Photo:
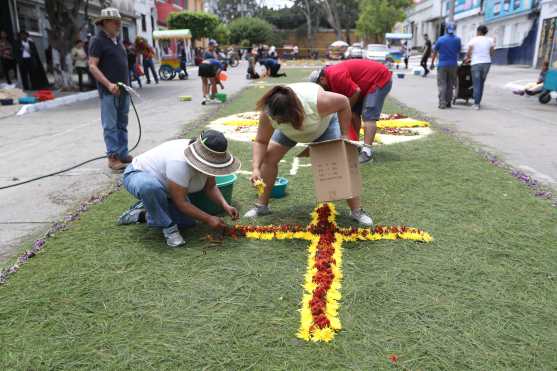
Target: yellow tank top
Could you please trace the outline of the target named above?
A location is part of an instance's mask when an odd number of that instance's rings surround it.
[[[294,128],[291,124],[285,123],[278,124],[275,120],[271,120],[273,128],[282,132],[285,136],[294,141],[300,143],[311,143],[317,139],[327,130],[333,114],[328,115],[324,117],[320,116],[317,109],[317,100],[318,94],[324,89],[317,84],[308,82],[306,83],[297,83],[286,85],[291,88],[301,102],[305,113],[305,118],[301,128],[299,130]]]

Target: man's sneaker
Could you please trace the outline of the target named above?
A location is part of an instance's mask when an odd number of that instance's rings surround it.
[[[117,224],[120,225],[127,225],[136,224],[140,223],[145,220],[145,210],[143,202],[140,201],[134,205],[128,210],[121,215],[118,219]]]
[[[350,216],[353,220],[357,221],[360,225],[367,227],[373,227],[373,221],[371,217],[361,208],[356,210],[352,210]]]
[[[480,105],[474,104],[473,107],[474,110],[480,110]]]
[[[363,150],[362,150],[359,155],[359,162],[360,164],[364,164],[369,162],[373,160],[373,151],[370,151],[372,152],[368,154],[367,151]]]
[[[250,209],[244,216],[246,218],[258,218],[256,217],[267,215],[271,213],[271,211],[268,205],[258,205],[256,204],[254,208]]]
[[[173,225],[173,226],[166,228],[163,229],[163,233],[166,240],[167,245],[170,247],[177,247],[181,246],[185,244],[185,241],[181,235],[177,226],[178,225]]]

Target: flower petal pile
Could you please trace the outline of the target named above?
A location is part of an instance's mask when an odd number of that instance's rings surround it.
[[[400,239],[427,242],[433,241],[428,233],[418,229],[403,226],[366,228],[339,228],[336,223],[336,211],[334,205],[330,203],[325,203],[316,208],[312,214],[312,222],[306,227],[295,224],[261,226],[237,225],[228,231],[229,235],[234,238],[244,237],[249,239],[266,240],[273,240],[298,239],[310,241],[308,249],[308,263],[304,281],[300,325],[297,336],[305,341],[318,341],[330,342],[341,328],[341,324],[338,313],[341,296],[342,264],[342,242],[386,240]]]

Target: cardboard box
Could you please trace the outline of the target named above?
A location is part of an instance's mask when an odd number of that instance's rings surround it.
[[[310,144],[310,154],[314,179],[316,199],[320,202],[343,200],[360,196],[361,192],[361,176],[359,168],[359,156],[357,143],[341,139],[336,139],[328,141]]]

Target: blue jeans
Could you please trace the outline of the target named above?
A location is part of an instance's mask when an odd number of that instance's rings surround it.
[[[491,64],[489,63],[480,63],[471,66],[472,79],[473,83],[474,104],[479,105],[481,102],[483,95],[485,81],[489,72]]]
[[[151,71],[156,82],[157,83],[159,82],[157,74],[155,68],[154,61],[151,59],[145,59],[144,57],[143,61],[143,65],[145,76],[148,84],[149,82],[150,84],[150,75],[149,71]]]
[[[387,96],[390,92],[392,88],[392,79],[382,88],[378,88],[372,93],[367,94],[366,96],[357,103],[353,109],[353,111],[363,117],[363,121],[375,121],[379,120],[381,115],[385,100]]]
[[[330,121],[329,126],[326,130],[320,137],[313,141],[314,143],[319,142],[341,138],[342,134],[340,128],[340,126],[337,114],[334,114]],[[271,140],[285,147],[290,148],[296,147],[297,143],[289,138],[279,130],[275,129],[275,131],[273,132]]]
[[[134,169],[133,165],[128,165],[123,176],[123,182],[124,186],[128,192],[143,202],[146,210],[147,224],[152,227],[165,228],[175,225],[182,227],[191,227],[196,224],[195,220],[179,211],[177,207],[171,201],[166,187],[154,176],[148,173]]]
[[[107,155],[115,155],[120,159],[125,159],[128,155],[128,133],[127,129],[128,123],[128,116],[130,101],[129,95],[123,94],[116,96],[102,92],[101,97],[101,119],[103,130],[103,134],[107,152]]]

